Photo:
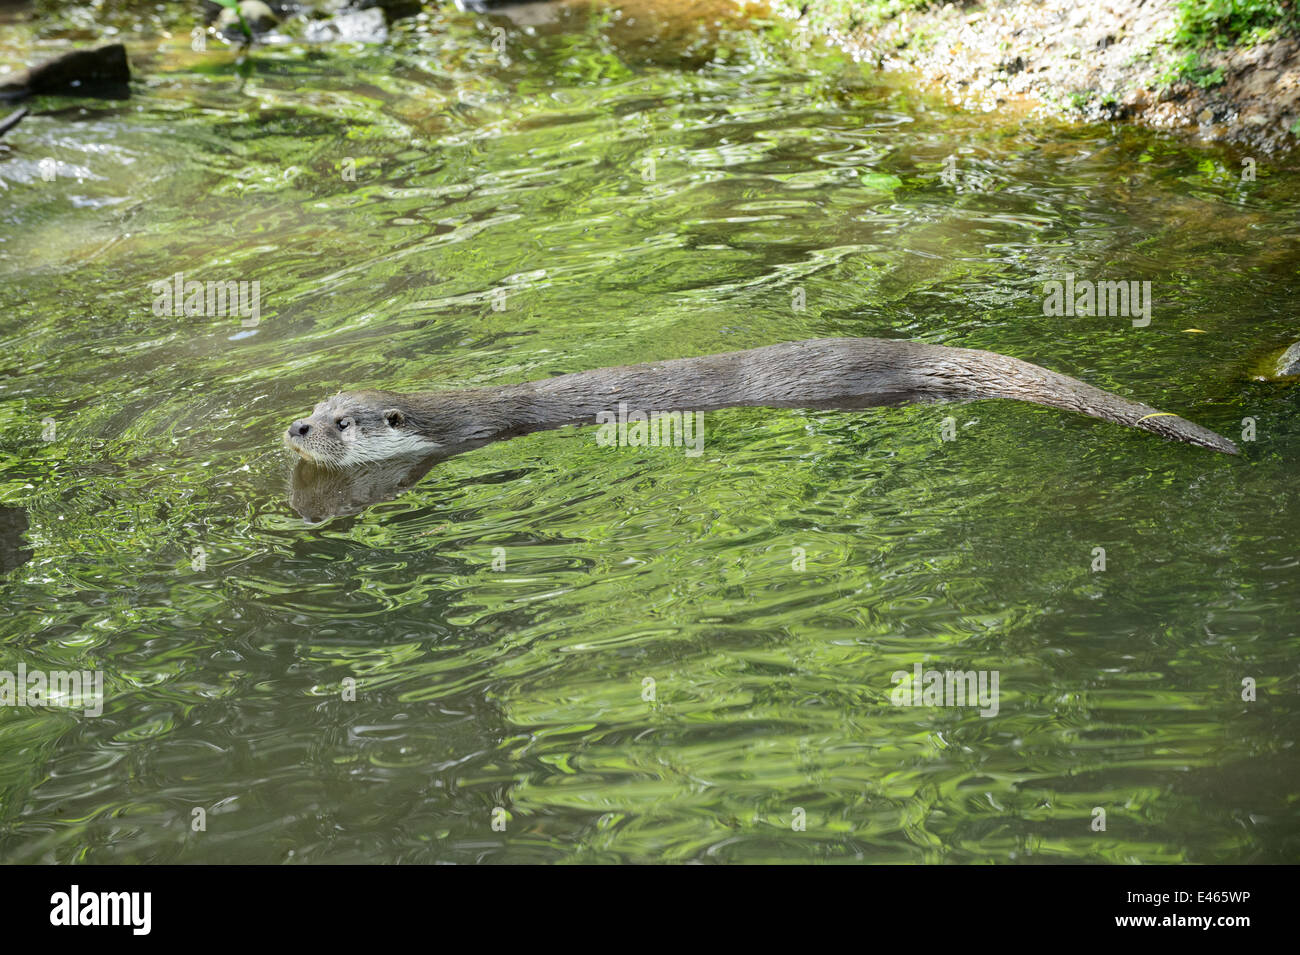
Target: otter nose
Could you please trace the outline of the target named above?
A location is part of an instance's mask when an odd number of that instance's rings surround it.
[[[311,425],[306,420],[297,420],[289,428],[290,435],[301,438],[306,437],[311,429]]]

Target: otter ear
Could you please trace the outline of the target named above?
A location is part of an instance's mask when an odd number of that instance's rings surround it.
[[[403,412],[397,409],[389,409],[383,412],[383,416],[390,427],[398,427],[403,424],[405,420],[405,416]]]

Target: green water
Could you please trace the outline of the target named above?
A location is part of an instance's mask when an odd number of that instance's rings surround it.
[[[0,502],[25,509],[29,558],[1,579],[0,668],[102,670],[103,715],[55,707],[0,707],[0,859],[9,862],[421,862],[444,861],[1295,862],[1299,857],[1296,651],[1300,649],[1296,385],[1252,378],[1261,355],[1300,337],[1300,176],[1283,158],[1259,156],[1257,181],[1240,182],[1241,156],[1138,130],[968,115],[825,50],[795,50],[784,27],[715,31],[672,22],[659,44],[608,13],[508,33],[503,62],[488,22],[450,11],[405,24],[385,46],[193,53],[185,26],[132,41],[137,82],[130,101],[47,100],[0,148]],[[597,446],[593,427],[534,434],[444,461],[397,498],[313,525],[292,507],[284,427],[338,388],[468,386],[813,337],[862,335],[982,347],[1025,358],[1188,417],[1242,443],[1238,459],[1062,412],[1003,401],[834,413],[741,409],[708,414],[705,453]],[[1152,281],[1153,320],[1043,316],[1043,282],[1064,277]],[[998,672],[1000,712],[891,705],[892,673],[923,667]],[[225,316],[154,315],[151,284],[180,272],[192,280],[259,282],[260,324]],[[989,182],[959,191],[939,179],[947,157]],[[0,37],[12,53],[32,27],[9,25]]]

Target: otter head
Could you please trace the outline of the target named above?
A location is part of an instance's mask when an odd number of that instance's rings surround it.
[[[310,416],[293,422],[285,435],[285,444],[301,457],[318,465],[339,468],[398,457],[428,454],[438,447],[437,443],[421,434],[402,407],[399,395],[383,392],[343,392],[317,405]]]

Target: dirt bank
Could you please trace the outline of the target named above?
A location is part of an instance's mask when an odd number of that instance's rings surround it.
[[[922,0],[774,0],[774,10],[828,36],[854,56],[886,69],[906,69],[943,88],[953,100],[972,108],[989,109],[1029,103],[1036,109],[1088,119],[1132,119],[1155,127],[1183,129],[1202,139],[1238,141],[1268,151],[1295,146],[1300,118],[1300,41],[1276,27],[1231,37],[1229,48],[1187,43],[1187,13],[1180,13],[1176,0],[992,0],[986,4],[933,3],[919,10]]]

